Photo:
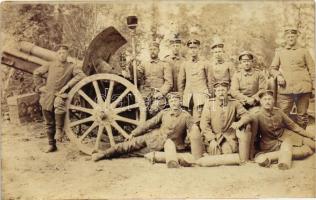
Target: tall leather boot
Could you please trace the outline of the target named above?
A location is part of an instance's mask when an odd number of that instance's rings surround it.
[[[65,136],[64,129],[63,130],[64,126],[65,114],[56,114],[55,112],[55,116],[56,132],[56,138],[58,142],[62,142]]]
[[[46,153],[49,153],[57,151],[56,140],[54,138],[55,133],[53,132],[48,132],[49,147],[46,151]]]

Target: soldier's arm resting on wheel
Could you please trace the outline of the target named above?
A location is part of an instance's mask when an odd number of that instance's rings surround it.
[[[63,94],[64,93],[69,89],[70,89],[77,83],[81,80],[87,76],[85,74],[80,67],[76,66],[73,69],[73,74],[72,72],[73,77],[59,92],[59,94]]]

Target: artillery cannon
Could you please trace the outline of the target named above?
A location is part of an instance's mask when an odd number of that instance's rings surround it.
[[[72,58],[68,59],[81,66],[87,77],[80,81],[69,91],[66,106],[67,108],[64,128],[67,135],[72,142],[76,143],[79,149],[86,154],[91,154],[96,151],[104,150],[109,147],[123,141],[129,137],[129,133],[141,123],[146,120],[146,107],[142,96],[135,85],[129,81],[115,73],[111,73],[111,68],[109,64],[110,59],[120,47],[127,43],[126,39],[113,27],[109,27],[104,30],[93,39],[89,46],[83,61]],[[17,45],[4,48],[1,63],[8,66],[24,71],[31,74],[37,68],[45,64],[49,61],[54,60],[56,56],[56,52],[48,50],[27,42],[22,42]]]

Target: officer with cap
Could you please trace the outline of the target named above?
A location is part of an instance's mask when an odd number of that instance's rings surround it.
[[[172,54],[168,55],[165,56],[165,61],[168,62],[172,70],[173,80],[173,87],[171,91],[178,91],[177,84],[177,80],[180,66],[181,66],[184,61],[185,57],[181,54],[181,45],[182,47],[180,35],[179,33],[175,34],[174,34],[172,38],[170,40],[170,45],[172,49]]]
[[[201,61],[198,56],[200,45],[200,41],[196,39],[192,39],[187,42],[187,47],[189,48],[189,52],[190,56],[186,62],[180,67],[178,79],[178,88],[179,92],[183,94],[183,106],[190,110],[193,110],[193,118],[198,121],[199,121],[203,107],[204,103],[208,99],[207,95],[209,91],[207,80],[207,68],[205,62]]]
[[[309,133],[292,121],[281,109],[274,107],[273,91],[269,90],[265,90],[259,94],[260,102],[260,111],[256,112],[254,116],[257,120],[259,129],[260,139],[259,143],[260,151],[265,152],[278,151],[282,143],[286,142],[291,146],[301,146],[306,145],[315,151],[315,133]]]
[[[280,48],[275,51],[275,55],[271,64],[271,72],[273,76],[277,78],[278,83],[278,87],[277,106],[283,110],[288,116],[295,102],[297,109],[297,115],[294,121],[299,124],[302,128],[306,128],[308,121],[308,117],[307,110],[309,106],[309,100],[313,91],[315,67],[314,62],[309,52],[306,48],[302,48],[297,45],[297,41],[298,33],[297,27],[293,26],[286,26],[284,31],[285,41],[285,46]]]
[[[74,85],[86,76],[83,72],[79,66],[77,66],[73,63],[68,61],[67,58],[69,54],[69,47],[66,45],[61,45],[57,53],[57,60],[52,61],[45,65],[36,69],[33,74],[34,82],[36,86],[36,91],[41,91],[40,104],[42,107],[43,115],[45,120],[46,130],[48,136],[49,146],[47,153],[56,151],[57,149],[55,135],[57,135],[59,141],[62,141],[64,134],[63,130],[65,114],[65,101],[67,97],[66,92],[70,90]],[[48,73],[45,87],[39,83],[43,82],[42,81],[42,76]]]
[[[253,64],[254,55],[248,51],[243,51],[239,56],[239,60],[241,67],[241,69],[233,75],[231,86],[231,93],[232,97],[238,100],[243,104],[246,109],[248,109],[258,105],[260,100],[258,95],[267,88],[266,80],[264,75],[261,71],[254,69]]]
[[[223,41],[220,37],[214,37],[211,44],[211,48],[212,60],[208,68],[208,80],[209,88],[212,88],[214,83],[218,82],[219,81],[226,81],[230,83],[231,81],[232,76],[235,70],[234,69],[234,65],[232,62],[225,60],[224,42]]]
[[[173,82],[172,73],[171,67],[165,62],[160,60],[158,56],[160,51],[159,47],[159,43],[157,41],[153,41],[150,45],[150,61],[137,66],[137,75],[140,80],[140,91],[143,96],[148,103],[149,113],[152,117],[156,114],[161,110],[160,106],[155,105],[163,105],[158,102],[163,101],[168,92],[170,92],[173,86]]]
[[[252,120],[247,110],[241,105],[239,101],[232,99],[228,98],[228,93],[229,83],[226,81],[223,81],[214,83],[215,98],[209,100],[204,106],[201,118],[200,126],[202,135],[204,136],[204,140],[207,147],[207,152],[212,155],[224,154],[228,154],[238,152],[238,145],[236,133],[236,130],[241,128],[243,126],[249,124]],[[237,119],[241,119],[238,122]]]
[[[144,123],[132,131],[129,141],[117,144],[111,147],[104,152],[96,153],[92,155],[92,160],[97,161],[103,159],[107,159],[119,156],[123,154],[129,153],[141,150],[142,153],[147,153],[151,151],[158,151],[162,150],[167,139],[171,139],[174,143],[176,147],[177,151],[181,151],[185,150],[186,146],[185,142],[187,135],[187,130],[190,130],[193,124],[192,116],[186,111],[181,108],[181,94],[174,92],[168,93],[168,101],[170,108],[165,109],[161,111],[155,116]],[[157,125],[161,126],[157,129],[152,129],[158,126]]]

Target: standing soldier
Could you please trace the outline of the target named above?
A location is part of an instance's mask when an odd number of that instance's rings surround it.
[[[59,141],[61,141],[64,135],[63,130],[64,121],[65,115],[65,99],[67,96],[66,92],[80,80],[86,76],[81,69],[73,63],[66,60],[69,54],[68,50],[69,50],[68,46],[62,44],[57,52],[58,58],[54,61],[52,61],[45,65],[39,68],[34,71],[34,81],[36,86],[36,91],[40,91],[42,92],[40,100],[46,125],[46,130],[48,137],[49,143],[49,147],[47,153],[56,151],[57,149],[56,145],[55,134],[57,135]],[[41,88],[39,84],[44,74],[48,73],[46,84],[46,86]]]
[[[187,135],[187,131],[190,131],[193,124],[192,116],[187,112],[181,108],[181,97],[179,93],[172,92],[168,94],[168,100],[170,107],[161,111],[155,116],[147,121],[136,129],[132,131],[131,137],[129,141],[117,144],[111,147],[104,152],[100,152],[92,155],[92,160],[97,161],[103,159],[107,159],[120,156],[120,155],[137,151],[141,150],[142,153],[147,153],[151,151],[158,151],[162,150],[167,139],[172,140],[175,146],[178,151],[183,151],[185,148],[185,142]],[[156,129],[152,129],[159,125],[161,126]]]
[[[247,109],[251,108],[259,104],[260,100],[258,95],[265,90],[267,86],[265,78],[262,72],[253,68],[253,61],[254,57],[253,54],[247,51],[243,51],[239,56],[239,60],[241,65],[240,71],[236,72],[233,76],[231,84],[231,96],[240,101],[244,106]]]
[[[204,104],[207,99],[207,95],[209,92],[207,81],[207,70],[204,62],[200,61],[198,54],[200,45],[200,41],[195,39],[187,41],[187,46],[189,47],[189,51],[190,55],[189,60],[180,67],[178,79],[178,88],[179,92],[183,94],[183,106],[189,109],[189,110],[193,110],[193,118],[198,121],[200,118]]]
[[[147,63],[142,64],[138,66],[137,72],[138,78],[142,80],[140,80],[140,91],[145,99],[149,102],[149,115],[153,116],[163,109],[166,103],[165,97],[169,91],[171,91],[173,85],[172,80],[172,71],[170,67],[167,63],[160,60],[158,56],[159,54],[159,43],[154,41],[150,46],[150,54],[151,60]]]
[[[231,79],[234,72],[234,65],[232,62],[226,61],[224,57],[225,53],[224,48],[224,43],[222,39],[218,37],[215,37],[212,42],[211,46],[212,60],[210,65],[208,68],[208,79],[209,89],[210,87],[212,92],[213,91],[212,86],[213,88],[213,84],[220,81],[231,82]]]
[[[177,92],[178,90],[177,85],[177,81],[178,77],[179,69],[182,63],[183,63],[184,57],[185,56],[181,55],[181,39],[179,35],[180,34],[175,34],[173,38],[170,40],[170,44],[172,48],[172,55],[169,55],[165,56],[166,61],[170,64],[172,70],[173,80],[173,86],[172,91]]]
[[[278,91],[277,104],[288,116],[292,109],[294,102],[297,109],[297,115],[295,120],[302,128],[306,128],[308,121],[308,117],[307,110],[309,106],[309,101],[311,94],[313,90],[314,76],[314,63],[307,49],[298,47],[297,43],[298,31],[296,27],[292,26],[285,27],[285,37],[286,43],[285,47],[277,49],[273,60],[271,66],[271,73],[277,78],[278,86]]]
[[[234,153],[238,151],[238,145],[236,133],[236,129],[238,129],[252,121],[252,119],[246,109],[236,100],[228,98],[228,94],[229,82],[218,82],[214,84],[215,95],[215,99],[212,99],[207,102],[203,109],[200,125],[201,129],[201,132],[204,137],[205,142],[207,146],[207,152],[212,155],[223,154],[227,154]],[[242,133],[246,135],[246,132]],[[247,150],[249,151],[249,145]]]

